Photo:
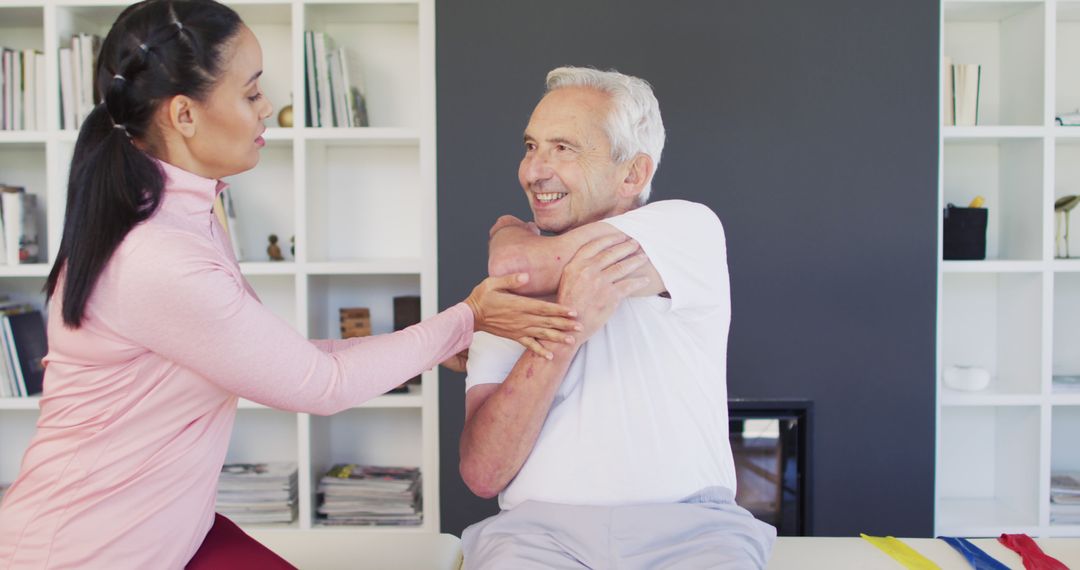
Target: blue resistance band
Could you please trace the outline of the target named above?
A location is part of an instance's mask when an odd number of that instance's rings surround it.
[[[966,558],[967,560],[975,570],[1009,570],[1008,567],[988,554],[965,538],[957,537],[949,537],[943,536],[939,538],[946,542]]]

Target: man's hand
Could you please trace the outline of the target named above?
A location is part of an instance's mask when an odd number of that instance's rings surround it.
[[[452,371],[464,373],[467,371],[467,365],[469,353],[469,349],[467,348],[452,356],[441,363],[441,365]]]
[[[508,227],[513,227],[526,230],[535,235],[540,235],[540,231],[534,222],[526,222],[512,215],[504,215],[499,217],[489,231],[489,238],[493,237],[499,231]]]
[[[603,326],[622,300],[650,283],[647,277],[627,277],[648,262],[647,256],[640,250],[637,242],[620,234],[600,237],[582,246],[566,266],[559,284],[558,304],[576,309],[583,330],[576,335],[580,343],[584,342]]]

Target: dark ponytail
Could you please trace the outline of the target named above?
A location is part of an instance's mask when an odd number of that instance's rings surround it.
[[[165,182],[163,173],[151,156],[160,142],[154,121],[157,109],[178,94],[202,101],[220,76],[224,49],[243,24],[235,11],[213,0],[146,0],[124,9],[104,40],[95,71],[94,85],[103,102],[95,106],[81,127],[71,163],[64,228],[59,251],[44,289],[51,299],[64,272],[62,314],[65,324],[76,329],[82,323],[87,303],[104,268],[128,232],[155,212],[161,201]]]

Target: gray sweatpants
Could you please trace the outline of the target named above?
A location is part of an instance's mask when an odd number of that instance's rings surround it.
[[[753,518],[749,512],[735,504],[730,489],[712,486],[678,503],[607,507],[562,505],[529,501],[468,527],[461,536],[465,570],[582,569],[759,569],[765,567],[776,535],[775,528]]]

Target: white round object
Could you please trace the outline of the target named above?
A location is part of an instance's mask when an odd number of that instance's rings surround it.
[[[990,379],[990,374],[986,369],[972,366],[959,366],[953,365],[946,368],[944,372],[944,382],[947,387],[957,390],[968,391],[977,391],[985,389],[989,385]]]

